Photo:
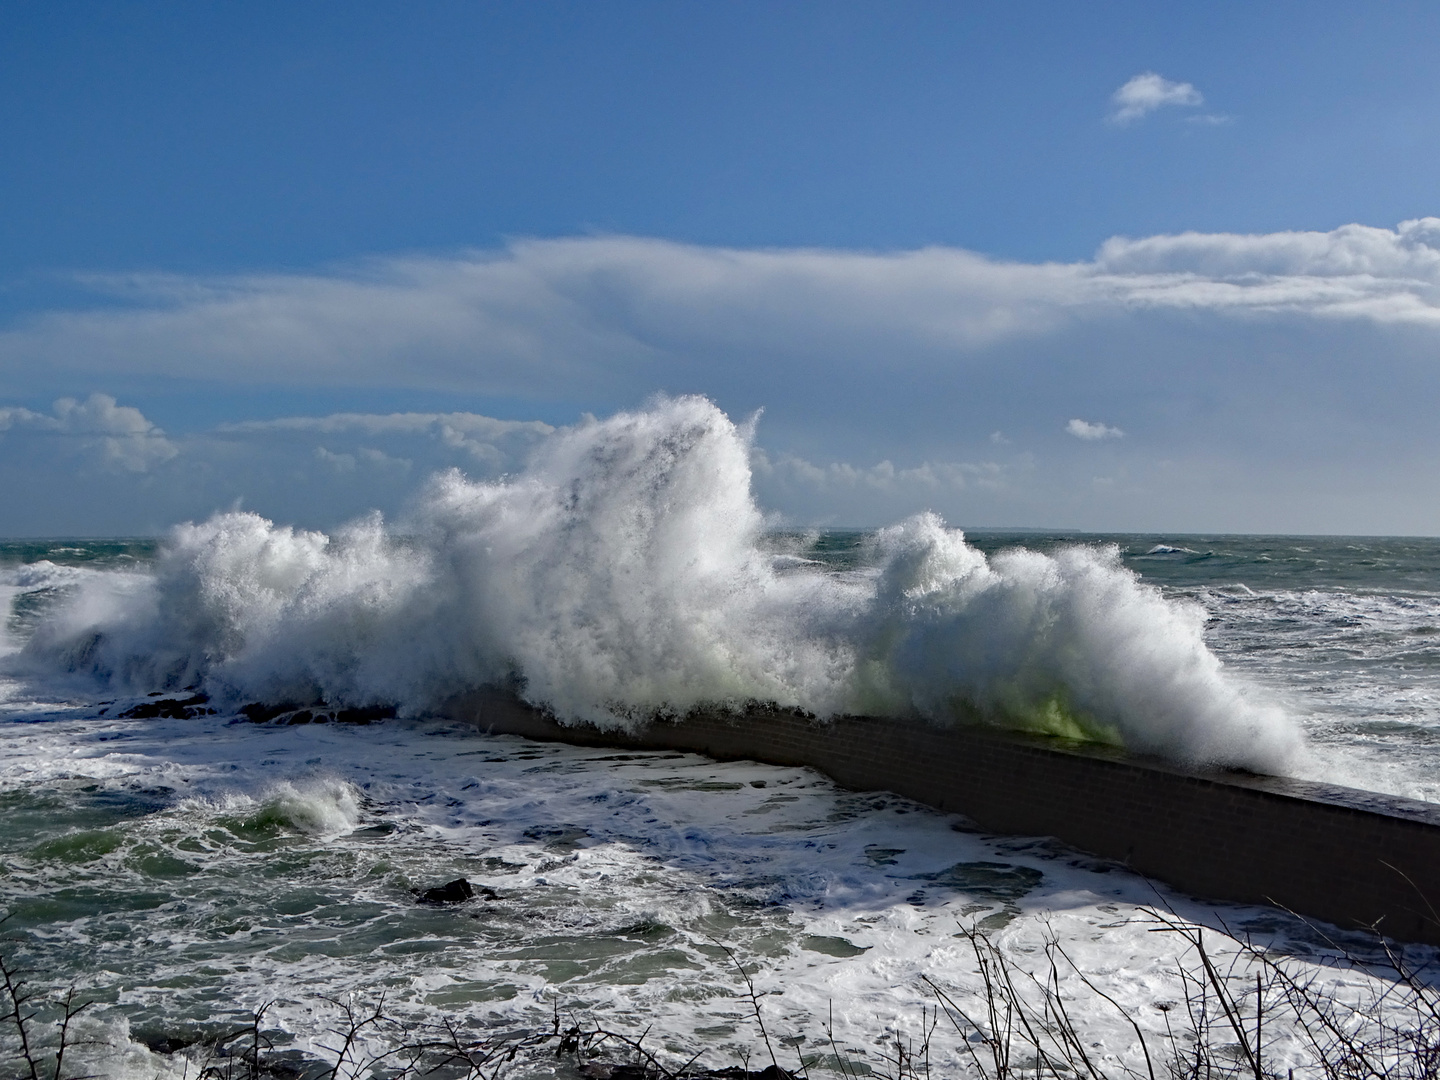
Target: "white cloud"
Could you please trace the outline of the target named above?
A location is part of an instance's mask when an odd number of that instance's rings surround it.
[[[114,371],[255,383],[404,386],[548,397],[593,391],[634,373],[642,394],[655,387],[654,373],[695,354],[694,347],[771,352],[778,345],[830,351],[882,346],[893,335],[937,344],[982,344],[1037,330],[1054,321],[1074,286],[1075,268],[999,264],[969,252],[942,248],[883,255],[830,251],[755,251],[707,248],[660,241],[618,237],[517,243],[499,254],[380,261],[349,274],[205,280],[140,277],[111,282],[134,306],[47,314],[0,335],[0,371],[45,363],[55,370]]]
[[[93,395],[86,400],[60,399],[52,415],[14,406],[0,408],[0,534],[81,532],[144,533],[239,504],[286,521],[324,527],[377,508],[388,514],[403,513],[421,480],[436,472],[454,467],[475,478],[492,478],[522,469],[532,450],[556,429],[546,423],[509,421],[466,412],[298,416],[226,424],[168,438],[135,407],[119,405],[108,395]]]
[[[834,523],[849,526],[878,525],[926,508],[948,512],[980,500],[1006,499],[1013,477],[1026,473],[1027,462],[923,461],[916,465],[898,465],[887,459],[872,465],[858,465],[841,459],[818,463],[793,453],[771,453],[756,445],[751,452],[753,486],[760,505],[779,514],[780,520]]]
[[[1192,84],[1171,82],[1153,71],[1135,75],[1112,94],[1111,101],[1114,108],[1110,115],[1110,121],[1122,125],[1133,123],[1160,108],[1168,106],[1199,107],[1205,99]]]
[[[1132,368],[1102,391],[1110,398],[1139,381],[1144,391],[1127,406],[1126,416],[1162,405],[1162,415],[1126,424],[1164,431],[1165,458],[1146,453],[1154,439],[1114,442],[1115,483],[1094,476],[1091,455],[1065,453],[1060,443],[1076,435],[1060,427],[1009,427],[1029,449],[1015,454],[989,439],[986,417],[1012,405],[1032,412],[1045,385],[1023,371],[992,393],[981,390],[968,427],[954,418],[960,401],[944,399],[944,446],[958,456],[926,455],[921,440],[934,440],[910,399],[899,421],[883,414],[894,402],[865,398],[865,426],[834,425],[836,438],[807,455],[784,449],[786,430],[768,421],[762,434],[781,448],[755,448],[751,464],[760,505],[786,521],[878,525],[930,507],[959,525],[1132,530],[1434,534],[1440,531],[1440,476],[1432,466],[1440,443],[1434,436],[1431,403],[1440,396],[1440,365],[1412,356],[1386,367],[1384,355],[1366,355],[1361,380],[1338,395],[1364,409],[1367,392],[1384,411],[1382,424],[1360,425],[1356,415],[1306,412],[1310,370],[1281,365],[1271,386],[1257,386],[1253,376],[1270,368],[1268,361],[1237,382],[1224,368],[1205,393],[1230,385],[1236,403],[1255,406],[1251,419],[1230,409],[1184,417],[1187,389],[1156,398],[1157,390],[1206,364]],[[478,479],[517,471],[554,428],[466,414],[345,414],[247,422],[173,438],[174,453],[143,472],[88,469],[79,455],[53,452],[96,436],[58,434],[57,427],[144,436],[155,429],[136,410],[102,403],[49,415],[13,407],[0,410],[0,535],[156,535],[175,522],[239,506],[303,527],[330,527],[375,508],[400,519],[424,477],[454,465]],[[491,433],[488,454],[446,442],[444,426]],[[857,437],[890,451],[875,464],[854,464]],[[1076,418],[1080,432],[1117,434],[1117,428]],[[1051,372],[1061,374],[1075,362],[1070,354]]]
[[[5,505],[6,467],[20,470],[30,487],[67,492],[67,500],[83,502],[96,530],[139,534],[176,520],[202,518],[216,509],[240,505],[287,522],[326,527],[376,509],[400,518],[426,476],[455,466],[474,478],[493,478],[522,469],[527,457],[558,429],[544,423],[500,420],[470,412],[377,414],[350,413],[232,422],[183,436],[148,461],[152,475],[126,483],[111,476],[93,478],[93,485],[78,484],[71,463],[41,447],[25,458],[12,457],[0,465],[0,505]],[[750,457],[754,479],[765,506],[809,520],[842,513],[849,522],[873,523],[887,518],[876,506],[896,506],[901,514],[914,508],[941,504],[959,494],[998,491],[1004,487],[1008,468],[993,462],[924,461],[906,467],[885,459],[870,466],[835,460],[818,465],[794,453],[769,454],[756,444]],[[51,416],[16,407],[0,408],[0,431],[76,438],[155,439],[159,430],[138,411],[101,394],[81,403],[64,398]],[[24,525],[12,504],[8,531]],[[140,526],[126,514],[144,505]]]
[[[1066,432],[1075,437],[1083,440],[1092,441],[1123,437],[1124,432],[1119,428],[1096,422],[1089,422],[1076,418],[1070,420],[1065,428]]]
[[[514,465],[517,449],[528,447],[553,432],[553,426],[537,421],[506,421],[468,412],[436,413],[412,413],[386,414],[339,413],[321,417],[289,417],[259,421],[245,421],[222,424],[215,431],[222,436],[282,436],[306,438],[315,435],[368,439],[421,439],[454,450],[463,450],[471,463],[496,471]],[[372,449],[363,451],[375,462],[388,457],[380,451]],[[348,468],[355,467],[352,453],[351,461]]]
[[[374,448],[361,447],[352,452],[334,452],[323,446],[317,446],[314,451],[315,457],[340,473],[355,473],[362,465],[368,469],[403,476],[410,475],[415,462],[406,458],[394,457]]]
[[[124,295],[87,311],[51,312],[0,328],[0,384],[8,394],[52,395],[89,377],[96,385],[141,387],[179,376],[198,401],[240,385],[314,398],[317,388],[399,388],[504,398],[507,413],[566,417],[636,405],[658,390],[707,393],[738,415],[765,405],[764,438],[776,471],[764,477],[769,505],[808,519],[881,520],[928,505],[968,523],[1096,525],[1088,502],[1066,503],[1091,477],[1061,475],[1069,416],[1122,418],[1127,438],[1106,443],[1129,461],[1161,443],[1198,478],[1223,471],[1214,454],[1247,461],[1234,475],[1257,485],[1258,470],[1342,469],[1355,506],[1402,482],[1396,455],[1413,454],[1406,491],[1425,490],[1440,443],[1429,404],[1440,391],[1440,217],[1395,226],[1253,234],[1192,233],[1107,240],[1091,259],[1067,263],[1011,263],[948,247],[881,253],[807,249],[740,250],[621,237],[519,242],[497,252],[385,261],[328,273],[220,278],[132,278],[98,283]],[[485,476],[516,469],[549,428],[457,412],[316,415],[236,424],[194,435],[165,434],[107,399],[90,399],[65,413],[4,410],[5,458],[24,444],[82,451],[114,473],[142,466],[176,491],[174,515],[233,501],[317,526],[369,503],[398,508],[419,477],[451,465]],[[1168,497],[1198,528],[1217,528],[1221,515],[1244,528],[1318,528],[1332,510],[1297,501],[1282,522],[1275,493],[1199,511],[1208,494],[1168,480],[1151,488],[1146,514]],[[1346,530],[1440,531],[1440,501],[1408,496],[1346,519]],[[1023,485],[1008,471],[993,489],[972,463],[1016,464],[1022,447],[1036,462]],[[1391,473],[1364,472],[1371,455]]]
[[[37,436],[63,440],[62,447],[95,457],[108,468],[141,473],[174,457],[178,451],[162,430],[145,418],[137,408],[118,405],[113,397],[95,392],[82,402],[72,398],[61,398],[54,403],[53,414],[49,415],[18,407],[0,408],[0,433],[13,431],[20,436]]]
[[[902,355],[940,359],[1067,332],[1078,320],[1113,319],[1144,311],[1198,313],[1219,319],[1275,316],[1440,327],[1440,218],[1424,218],[1389,229],[1350,225],[1328,232],[1197,234],[1111,239],[1091,261],[1064,264],[1003,262],[949,247],[881,254],[818,250],[736,250],[618,237],[522,242],[495,254],[379,261],[350,273],[217,279],[134,278],[119,282],[132,304],[44,314],[0,332],[0,371],[14,387],[57,372],[113,376],[172,376],[241,384],[405,387],[587,402],[604,393],[630,403],[659,387],[707,389],[698,372],[770,373],[788,365],[880,370]]]
[[[963,491],[975,485],[993,488],[1001,483],[1003,468],[996,463],[926,462],[910,467],[896,467],[889,459],[867,467],[858,467],[846,462],[832,462],[820,466],[794,454],[782,454],[773,458],[757,446],[752,453],[752,468],[756,476],[765,481],[803,486],[817,492],[866,489],[878,492]]]
[[[391,513],[401,508],[420,480],[437,471],[455,467],[475,478],[491,478],[521,469],[534,448],[556,430],[543,422],[502,420],[470,412],[411,413],[339,413],[322,416],[296,416],[226,423],[186,438],[180,445],[196,472],[225,461],[225,492],[251,499],[256,491],[291,516],[310,499],[323,506],[331,520],[377,507]],[[206,490],[219,491],[218,481],[208,479]]]
[[[339,473],[353,473],[357,467],[357,460],[355,454],[345,453],[335,453],[322,446],[317,446],[314,451],[315,457]]]
[[[1249,285],[1278,281],[1310,285],[1311,291],[1302,298],[1308,305],[1325,307],[1331,295],[1324,291],[1327,282],[1350,282],[1356,288],[1367,282],[1429,298],[1431,307],[1440,302],[1440,216],[1404,221],[1393,230],[1349,223],[1329,232],[1297,231],[1262,234],[1200,233],[1193,232],[1136,239],[1115,237],[1101,245],[1093,265],[1098,274],[1151,285],[1178,276],[1218,283]]]

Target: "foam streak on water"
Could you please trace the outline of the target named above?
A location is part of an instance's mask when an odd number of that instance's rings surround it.
[[[24,711],[5,724],[0,789],[7,828],[0,842],[0,902],[10,914],[8,951],[54,989],[78,980],[102,1006],[94,1021],[107,1045],[88,1049],[104,1076],[180,1076],[184,1062],[145,1051],[144,1042],[243,1027],[246,1010],[278,998],[270,1015],[280,1046],[323,1056],[334,1012],[318,996],[374,1001],[383,991],[393,1013],[421,1021],[446,1016],[482,1032],[546,1026],[555,1003],[618,1030],[663,1032],[656,1048],[722,1065],[764,1053],[725,945],[755,971],[772,1034],[805,1037],[807,1053],[825,1050],[820,1028],[833,1015],[838,1043],[857,1059],[874,1055],[877,1039],[920,1035],[926,976],[962,996],[977,988],[961,926],[979,925],[1023,958],[1053,932],[1100,986],[1157,1032],[1165,1017],[1154,1005],[1175,1000],[1174,947],[1154,934],[1140,906],[1160,901],[1213,923],[1215,911],[1050,842],[976,834],[961,820],[888,795],[842,792],[810,770],[710,761],[693,755],[610,752],[540,744],[414,720],[368,726],[260,726],[219,716],[182,720],[112,720],[67,710]],[[1313,953],[1320,943],[1297,921],[1262,909],[1226,907],[1226,922],[1286,949]],[[1095,999],[1076,1004],[1103,1057],[1136,1058],[1129,1026]],[[417,904],[415,891],[461,876],[495,895],[452,909]],[[938,1033],[934,1061],[952,1071],[962,1052],[952,1033]]]

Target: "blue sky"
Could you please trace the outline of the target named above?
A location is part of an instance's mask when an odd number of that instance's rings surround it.
[[[1165,530],[1439,533],[1440,227],[1440,51],[1440,9],[1431,4],[687,3],[9,4],[0,21],[0,534],[146,532],[235,503],[315,526],[377,506],[393,512],[430,469],[514,470],[543,425],[640,405],[654,392],[709,394],[738,421],[762,406],[755,478],[763,503],[793,520],[874,523],[932,506],[958,524]]]

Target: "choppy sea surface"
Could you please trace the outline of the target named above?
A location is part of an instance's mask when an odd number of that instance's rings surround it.
[[[1253,935],[1326,976],[1329,947],[1287,914],[1181,897],[1046,839],[986,836],[962,820],[889,795],[843,792],[814,772],[672,754],[605,752],[486,736],[415,710],[370,724],[252,724],[221,691],[210,715],[121,719],[119,714],[184,686],[156,689],[75,663],[47,669],[31,657],[0,680],[0,951],[46,992],[76,984],[95,1000],[76,1061],[104,1076],[193,1076],[191,1057],[157,1051],[243,1024],[263,1003],[278,1046],[329,1061],[339,1000],[386,1001],[391,1012],[420,1021],[449,1017],[480,1032],[547,1026],[556,1008],[640,1035],[679,1061],[700,1050],[710,1066],[768,1062],[732,955],[753,972],[771,1034],[790,1052],[880,1063],[889,1039],[918,1036],[926,1023],[927,977],[962,997],[975,989],[974,964],[958,928],[977,924],[1020,957],[1035,956],[1050,933],[1124,1010],[1155,1026],[1176,996],[1173,946],[1146,917],[1151,904]],[[999,566],[1017,547],[1062,560],[1077,544],[1174,610],[1203,610],[1203,643],[1250,700],[1281,711],[1305,736],[1296,772],[1440,802],[1440,539],[1053,535],[969,532],[967,544]],[[166,603],[141,594],[158,575],[156,540],[0,543],[0,649],[14,661],[56,618],[101,594],[111,606],[88,620],[116,619],[114,604]],[[855,591],[885,571],[874,533],[769,533],[758,546],[776,576],[830,577]],[[1089,997],[1097,1058],[1134,1059],[1130,1027]],[[417,891],[465,876],[483,895],[458,907],[417,904]],[[936,1076],[960,1069],[961,1046],[943,1029],[935,1035]],[[1129,639],[1104,656],[1116,664],[1141,645]],[[1034,565],[1060,576],[1064,561]]]

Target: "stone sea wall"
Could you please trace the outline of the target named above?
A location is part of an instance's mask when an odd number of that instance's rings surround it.
[[[503,693],[478,692],[453,699],[442,713],[492,731],[585,745],[692,751],[719,759],[814,767],[849,789],[892,791],[946,811],[962,813],[988,831],[1025,835],[1049,835],[1195,895],[1211,899],[1274,904],[1342,927],[1375,926],[1391,938],[1440,944],[1440,864],[1440,805],[1301,781],[1233,773],[1195,772],[1094,747],[973,727],[941,728],[910,721],[862,717],[820,721],[778,710],[754,710],[742,716],[702,713],[677,722],[655,721],[635,733],[565,725]]]

